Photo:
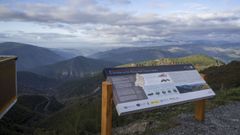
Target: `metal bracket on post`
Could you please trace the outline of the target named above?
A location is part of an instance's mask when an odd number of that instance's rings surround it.
[[[101,135],[111,135],[112,133],[112,110],[113,98],[112,100],[113,95],[112,88],[112,84],[106,81],[102,82],[102,106],[101,123]]]
[[[196,101],[195,106],[195,119],[199,121],[203,121],[205,117],[205,104],[206,100],[198,100],[200,101]]]

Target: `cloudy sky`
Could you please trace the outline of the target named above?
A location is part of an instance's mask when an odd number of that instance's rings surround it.
[[[48,47],[71,47],[92,46],[96,47],[101,46],[139,46],[152,45],[179,44],[189,42],[196,40],[223,41],[240,42],[240,0],[0,0],[0,42],[8,41],[12,41],[37,44],[38,45]]]

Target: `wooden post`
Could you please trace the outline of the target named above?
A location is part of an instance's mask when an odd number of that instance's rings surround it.
[[[195,119],[199,121],[203,121],[205,117],[205,104],[206,100],[198,100],[200,101],[196,101],[195,104]],[[201,74],[201,76],[205,81],[206,77],[205,74]]]
[[[102,84],[102,112],[101,116],[102,114],[101,123],[101,135],[111,135],[112,133],[112,101],[113,103],[112,98],[112,94],[113,96],[112,89],[112,84],[106,81],[105,80]]]
[[[195,119],[199,121],[203,121],[205,117],[205,101],[207,100],[198,100],[200,101],[196,101],[195,106]]]

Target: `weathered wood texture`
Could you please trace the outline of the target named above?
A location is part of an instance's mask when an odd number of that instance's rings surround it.
[[[108,82],[106,82],[106,81],[102,83],[102,112],[101,129],[101,135],[111,135],[112,133],[112,107],[113,101],[112,96],[113,98],[112,88],[112,84]]]

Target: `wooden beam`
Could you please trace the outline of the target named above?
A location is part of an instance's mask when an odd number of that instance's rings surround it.
[[[200,101],[196,101],[195,104],[195,119],[199,121],[203,121],[205,117],[205,104],[206,100],[198,100]]]
[[[112,96],[113,96],[112,89],[112,84],[108,82],[104,81],[102,84],[102,110],[101,127],[101,135],[111,135],[112,133],[112,103],[113,105]]]

